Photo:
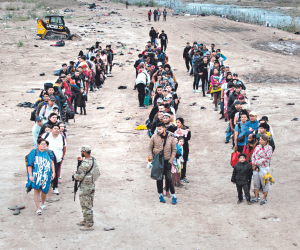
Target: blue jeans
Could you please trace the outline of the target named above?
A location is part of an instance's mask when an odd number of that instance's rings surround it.
[[[220,100],[220,107],[222,116],[224,116],[224,102],[221,102]]]
[[[226,141],[229,141],[230,139],[231,134],[230,129],[230,123],[228,123],[228,126],[226,134]]]

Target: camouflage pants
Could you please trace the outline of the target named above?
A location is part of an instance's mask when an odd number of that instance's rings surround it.
[[[84,184],[86,185],[81,185],[79,192],[79,199],[82,210],[83,216],[83,220],[88,224],[86,225],[91,226],[94,224],[93,217],[93,204],[95,189],[95,185],[93,184]]]

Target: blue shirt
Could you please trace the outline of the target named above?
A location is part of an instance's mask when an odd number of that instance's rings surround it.
[[[239,138],[244,137],[245,139],[244,138],[243,142],[238,142],[237,144],[238,146],[242,146],[245,145],[246,138],[247,138],[246,135],[245,131],[246,127],[245,124],[247,123],[243,124],[241,122],[237,124],[236,125],[234,131],[237,132],[238,132],[238,139],[239,141]]]
[[[51,178],[51,160],[49,155],[46,151],[42,152],[37,149],[33,149],[29,154],[27,160],[27,166],[29,166],[33,167],[32,174],[33,178],[34,176],[34,181],[31,182],[29,178],[29,173],[27,182],[26,187],[29,187],[31,184],[33,189],[42,189],[42,192],[47,194],[50,186]],[[36,150],[36,155],[35,153]]]
[[[246,132],[246,139],[245,143],[249,142],[248,141],[248,136],[252,133],[259,128],[259,121],[251,122],[253,121],[247,121],[245,124],[246,129],[245,134]],[[252,128],[253,130],[251,133],[249,130],[249,128]]]

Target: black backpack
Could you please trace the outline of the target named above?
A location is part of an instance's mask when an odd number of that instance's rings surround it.
[[[67,119],[74,119],[74,124],[75,122],[75,112],[74,108],[71,103],[70,104],[68,100],[67,102],[67,111],[66,113]]]

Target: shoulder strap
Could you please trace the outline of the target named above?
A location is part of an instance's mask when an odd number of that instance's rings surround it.
[[[50,153],[48,149],[45,149],[45,150],[49,156],[51,160],[51,158]]]
[[[166,132],[166,139],[164,141],[163,146],[163,150],[164,148],[165,147],[168,136],[168,132]]]
[[[49,136],[50,133],[48,133],[50,132],[46,133],[44,140],[45,139]]]
[[[35,158],[37,155],[37,149],[35,149]]]
[[[44,109],[43,118],[45,115],[45,113],[47,108],[47,104],[45,104]]]

